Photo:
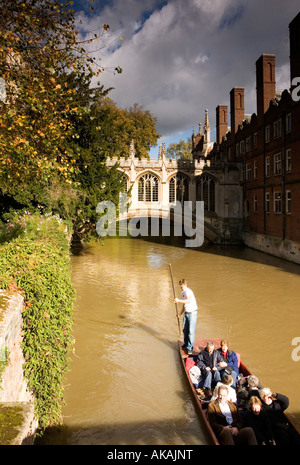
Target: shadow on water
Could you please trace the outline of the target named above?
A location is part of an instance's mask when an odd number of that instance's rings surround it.
[[[127,422],[115,424],[113,422],[109,425],[105,424],[86,426],[71,427],[62,425],[47,428],[47,434],[36,439],[35,445],[144,445],[163,445],[167,444],[170,446],[178,444],[178,436],[183,438],[181,444],[206,445],[210,445],[209,439],[205,437],[200,439],[190,434],[186,435],[185,430],[190,421],[186,418],[182,417],[169,420],[156,420],[152,422],[147,421],[137,422]],[[55,437],[55,443],[52,441]]]
[[[204,240],[202,247],[190,248],[188,250],[232,258],[240,260],[248,261],[274,267],[286,272],[300,275],[300,268],[299,264],[294,263],[276,256],[253,249],[243,245],[216,245]],[[176,236],[172,235],[168,236],[150,236],[152,235],[144,236],[140,235],[136,237],[115,237],[119,240],[140,240],[151,243],[174,247],[182,249],[186,249],[186,236]],[[88,244],[82,244],[79,240],[71,243],[71,254],[75,256],[89,255],[93,253]],[[99,245],[105,245],[105,238],[98,241]]]
[[[118,317],[122,319],[125,321],[131,326],[133,327],[137,327],[143,330],[152,336],[153,336],[158,340],[166,345],[170,348],[174,350],[178,350],[178,344],[177,340],[169,340],[162,336],[163,335],[149,326],[139,322],[134,321],[134,320],[123,315],[121,315]]]
[[[276,267],[282,271],[295,274],[300,275],[300,265],[289,261],[248,247],[243,245],[216,245],[205,241],[201,247],[193,248],[189,248],[188,250],[226,257],[246,261],[257,263],[268,266]],[[184,238],[178,237],[138,237],[134,239],[153,243],[186,249]]]

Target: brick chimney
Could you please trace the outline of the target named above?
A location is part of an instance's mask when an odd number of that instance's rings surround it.
[[[300,77],[300,12],[291,22],[289,25],[290,37],[290,73],[291,81],[296,77]]]
[[[231,90],[230,94],[231,116],[231,133],[234,134],[236,133],[239,125],[243,122],[244,118],[244,88],[240,87],[235,87]]]
[[[222,141],[222,139],[226,134],[228,130],[228,109],[227,105],[219,105],[216,109],[216,128],[217,144],[220,144]]]
[[[270,101],[275,97],[276,93],[275,70],[275,55],[264,54],[257,60],[256,64],[257,104],[257,117],[260,118],[262,117],[269,107]]]

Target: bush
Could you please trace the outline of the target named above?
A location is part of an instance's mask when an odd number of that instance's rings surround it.
[[[29,388],[35,396],[35,412],[41,429],[62,422],[61,410],[64,402],[63,389],[64,379],[69,363],[69,355],[73,342],[72,338],[73,308],[75,292],[71,279],[71,267],[69,255],[69,244],[66,235],[66,227],[58,217],[50,216],[46,217],[36,214],[32,215],[27,212],[21,216],[16,214],[14,221],[10,220],[7,225],[2,225],[3,237],[7,238],[9,234],[15,237],[11,241],[1,243],[0,248],[0,288],[14,290],[21,293],[24,298],[23,323],[23,340],[22,347],[25,361],[24,372]]]

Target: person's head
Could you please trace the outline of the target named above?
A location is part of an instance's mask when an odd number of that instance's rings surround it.
[[[187,283],[186,279],[181,279],[179,282],[181,289],[183,290],[187,287]]]
[[[260,413],[262,404],[260,400],[257,396],[251,396],[250,401],[250,407],[252,411],[255,415],[259,415]]]
[[[251,374],[248,378],[248,384],[249,388],[256,388],[258,386],[259,382],[258,378],[256,376],[252,375]]]
[[[220,403],[225,404],[227,403],[228,397],[228,388],[226,386],[222,385],[221,384],[218,388],[218,399]]]
[[[213,352],[214,348],[214,343],[212,341],[208,341],[207,344],[207,351],[211,354]]]
[[[227,343],[229,342],[223,339],[220,344],[221,346],[221,348],[223,352],[227,352],[229,344]]]
[[[273,401],[272,394],[272,392],[270,388],[264,388],[260,390],[260,396],[263,402],[267,405],[271,405]]]
[[[226,374],[222,376],[222,383],[226,385],[231,386],[233,384],[234,380],[232,376],[228,374]]]

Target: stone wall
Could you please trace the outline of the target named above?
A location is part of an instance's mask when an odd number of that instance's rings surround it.
[[[295,263],[300,264],[300,243],[287,240],[282,240],[279,238],[266,235],[262,235],[251,232],[244,232],[244,241],[245,245],[256,250],[290,261]]]
[[[26,382],[23,376],[23,364],[24,360],[21,348],[22,334],[22,315],[23,299],[20,294],[9,291],[4,291],[0,290],[0,357],[1,365],[6,364],[1,376],[0,393],[0,444],[29,444],[33,442],[33,438],[36,427],[36,423],[34,419],[34,400],[27,388]]]

